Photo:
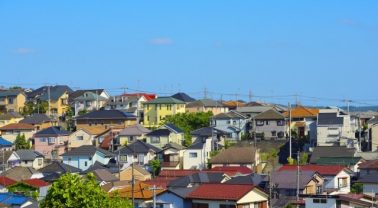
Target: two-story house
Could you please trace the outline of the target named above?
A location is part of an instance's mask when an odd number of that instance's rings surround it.
[[[150,133],[152,131],[144,127],[140,124],[136,124],[125,128],[121,130],[116,139],[115,144],[122,145],[128,144],[133,142],[136,140],[145,140],[146,138],[146,134]]]
[[[144,120],[143,125],[148,128],[158,127],[159,126],[164,122],[164,118],[167,116],[174,115],[180,113],[185,113],[185,102],[182,101],[171,97],[160,97],[153,100],[145,102],[144,105]]]
[[[354,129],[351,124],[351,116],[342,110],[338,108],[331,108],[327,109],[321,109],[318,115],[317,124],[317,141],[310,141],[318,146],[343,146],[354,147],[359,149],[358,141],[355,137],[355,133]]]
[[[70,134],[68,140],[68,149],[76,148],[85,145],[95,145],[96,143],[95,138],[97,135],[91,133],[86,130],[82,129],[78,129]]]
[[[107,99],[111,98],[110,97],[109,93],[104,89],[85,89],[81,90],[76,90],[70,93],[69,96],[69,103],[73,108],[74,106],[74,100],[79,97],[83,95],[84,93],[89,92],[96,94]]]
[[[8,113],[0,114],[0,127],[2,127],[9,124],[16,123],[17,123],[23,119],[23,115],[22,117],[19,113],[15,112],[6,112]]]
[[[161,148],[165,145],[169,143],[174,143],[182,145],[184,141],[184,131],[179,128],[173,125],[174,124],[167,123],[162,126],[158,129],[154,130],[149,133],[146,134],[146,142],[150,144],[159,148]]]
[[[22,90],[7,90],[3,91],[0,91],[0,111],[1,113],[12,112],[22,112],[25,105],[26,100],[26,96]]]
[[[33,139],[34,141],[33,146],[34,150],[35,150],[41,153],[48,159],[58,159],[60,155],[64,153],[66,149],[68,144],[68,140],[70,133],[59,126],[55,126],[44,129],[43,129],[34,134]]]
[[[212,112],[214,116],[215,115],[228,112],[228,108],[222,103],[218,101],[210,99],[200,99],[187,104],[186,107],[186,112],[192,113],[199,112]]]
[[[362,183],[363,185],[363,193],[365,194],[374,195],[376,196],[378,192],[378,160],[371,160],[360,164],[359,167],[359,177],[358,182]]]
[[[31,167],[35,169],[39,169],[43,167],[44,165],[44,156],[40,153],[36,151],[32,150],[16,150],[18,151],[14,151],[7,161],[8,162],[8,166],[12,168],[16,166],[29,167]]]
[[[13,123],[4,126],[0,128],[1,136],[7,140],[13,143],[14,143],[18,135],[25,135],[25,139],[28,140],[33,137],[33,135],[36,131],[35,127],[33,125],[22,123]]]
[[[271,109],[257,115],[252,118],[252,126],[253,132],[255,132],[257,138],[264,139],[283,139],[285,138],[286,126],[285,116],[279,112],[273,109]]]
[[[103,165],[108,165],[110,159],[114,158],[115,156],[114,154],[108,151],[96,147],[92,145],[84,145],[79,147],[65,153],[61,155],[63,159],[63,163],[73,167],[78,168],[84,171],[96,164],[99,163]]]
[[[45,114],[34,114],[27,116],[18,123],[23,123],[33,125],[36,129],[37,131],[43,129],[57,125],[57,120],[51,118]]]
[[[118,161],[126,168],[133,163],[135,163],[142,166],[148,165],[150,161],[156,158],[156,154],[161,151],[161,149],[149,144],[144,142],[140,140],[135,140],[134,142],[114,152],[117,156],[118,154]]]
[[[235,142],[240,141],[243,135],[247,134],[250,129],[249,120],[246,116],[236,111],[230,111],[226,113],[221,113],[216,115],[212,117],[212,122],[211,120],[212,125],[214,128],[228,133],[231,137],[227,138],[229,140]]]
[[[80,111],[81,112],[87,112],[95,110],[98,110],[104,106],[105,106],[106,102],[107,102],[108,98],[92,92],[84,92],[81,96],[77,97],[74,99],[73,100],[75,112],[75,115],[78,115]]]
[[[211,166],[213,167],[234,166],[244,166],[253,169],[260,163],[260,149],[257,149],[251,146],[237,147],[239,146],[234,146],[227,149],[220,151],[217,155],[210,159]]]
[[[319,113],[319,109],[312,108],[308,108],[300,105],[297,105],[289,111],[284,112],[283,115],[288,118],[291,117],[291,122],[289,125],[289,129],[294,131],[297,132],[298,138],[302,139],[306,137],[310,137],[310,140],[315,140],[316,138],[316,125],[317,117]]]
[[[96,110],[83,115],[79,116],[75,118],[76,122],[76,125],[77,129],[84,129],[90,131],[93,129],[99,129],[104,131],[110,128],[125,128],[132,125],[136,124],[136,118],[134,115],[118,110]]]
[[[204,138],[198,138],[192,145],[188,147],[184,150],[183,159],[183,169],[197,169],[202,170],[207,168],[208,166],[209,160],[211,155],[210,154],[213,149],[212,148],[213,142],[212,138],[206,138],[202,137]]]
[[[158,152],[158,157],[161,162],[161,168],[162,170],[167,169],[182,169],[183,165],[183,156],[185,149],[184,147],[176,143],[168,143],[162,147],[162,151]]]
[[[368,129],[367,130],[368,137],[366,140],[367,146],[365,149],[373,152],[378,151],[378,117],[375,117],[371,119],[367,122]]]

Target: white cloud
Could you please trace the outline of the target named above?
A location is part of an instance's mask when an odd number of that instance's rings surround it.
[[[14,50],[14,52],[21,55],[25,55],[30,54],[35,52],[36,51],[32,48],[18,48]]]
[[[156,37],[158,38],[154,38],[150,40],[150,43],[153,45],[171,45],[173,44],[173,40],[171,38],[163,37]]]

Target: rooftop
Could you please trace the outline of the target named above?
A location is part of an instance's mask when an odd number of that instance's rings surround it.
[[[242,185],[228,184],[224,184],[218,183],[220,184],[203,184],[201,185],[196,189],[188,195],[188,198],[193,199],[215,200],[229,200],[236,201],[240,199],[255,188],[255,186],[251,185]]]
[[[186,103],[182,101],[172,97],[159,97],[157,98],[146,102],[143,104],[184,104]]]
[[[0,131],[17,130],[33,130],[36,128],[33,125],[25,123],[11,123],[13,124],[9,124],[4,126],[0,128]]]
[[[114,156],[114,154],[110,152],[100,148],[98,148],[92,145],[85,145],[81,146],[65,153],[61,155],[64,156],[92,156],[96,154],[96,152],[100,152],[102,154],[106,157],[110,157]]]
[[[136,118],[133,114],[124,112],[125,111],[117,110],[96,110],[80,116],[76,117],[76,120],[82,120],[101,119],[108,119],[131,120],[135,120]]]
[[[326,176],[327,175],[332,175],[332,176],[336,175],[342,171],[347,169],[343,166],[339,165],[301,165],[300,168],[301,171],[313,171],[317,172],[322,175]],[[288,171],[297,170],[297,166],[295,165],[285,165],[278,169],[278,171]]]

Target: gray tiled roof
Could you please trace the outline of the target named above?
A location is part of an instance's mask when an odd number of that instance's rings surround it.
[[[92,145],[85,145],[81,146],[65,153],[61,155],[64,156],[94,156],[97,151],[105,155],[105,157],[113,157],[114,155],[114,154],[110,152],[100,148],[98,148]]]
[[[32,161],[36,159],[37,157],[44,158],[44,156],[40,153],[36,151],[32,150],[29,150],[23,149],[21,150],[17,150],[16,153],[19,157],[21,161]]]
[[[106,169],[96,169],[98,170],[94,170],[93,172],[99,182],[100,181],[111,182],[117,181],[120,180],[111,173],[111,172]]]
[[[236,111],[230,111],[226,113],[221,113],[216,115],[211,118],[215,119],[246,119],[247,117],[240,113]]]
[[[23,93],[23,91],[21,90],[7,90],[3,91],[0,91],[0,97],[14,97],[21,93]]]
[[[181,92],[180,92],[178,93],[177,93],[171,96],[172,97],[187,103],[190,102],[192,102],[196,100],[185,93]]]
[[[37,124],[41,124],[41,123],[54,121],[54,120],[50,118],[45,114],[34,114],[29,116],[28,116],[24,118],[24,119],[20,121],[20,123]]]
[[[220,183],[224,178],[224,173],[215,173],[203,172],[199,172],[188,176],[181,177],[170,182],[169,181],[168,187],[186,187],[190,184],[194,184],[211,183]]]
[[[344,146],[316,146],[311,154],[310,163],[316,163],[316,161],[322,157],[354,157],[356,150],[352,148],[348,148]]]
[[[168,129],[169,129],[175,132],[176,133],[183,133],[183,130],[171,123],[167,123],[163,126],[166,127]]]
[[[96,110],[83,115],[77,117],[76,120],[80,120],[97,119],[111,119],[130,120],[136,119],[136,117],[135,116],[129,113],[119,110]]]
[[[285,118],[285,116],[277,111],[273,109],[272,109],[265,111],[259,114],[254,117],[255,120],[284,120]]]
[[[152,131],[144,127],[140,124],[136,124],[131,126],[130,126],[120,131],[119,136],[140,136],[144,134],[150,133]]]
[[[319,113],[318,116],[318,125],[343,125],[343,121],[344,121],[342,117],[338,117],[337,114],[338,113]]]
[[[138,153],[143,153],[145,154],[149,152],[150,151],[158,152],[162,150],[161,149],[149,144],[139,140],[136,140],[136,141],[119,150],[116,151],[115,154],[118,154],[118,152],[122,155],[126,155]]]
[[[52,163],[44,167],[39,170],[40,172],[45,174],[46,173],[57,173],[62,174],[70,172],[71,173],[78,173],[82,170],[75,167],[65,164],[61,162],[55,161],[52,162]]]
[[[53,100],[58,100],[65,92],[70,93],[72,92],[72,89],[66,85],[57,85],[53,86],[50,86],[50,99]],[[43,86],[29,93],[27,93],[28,98],[31,99],[48,100],[49,96],[48,95],[48,86]]]
[[[156,99],[145,102],[145,104],[184,104],[186,103],[182,101],[172,97],[160,97],[156,98]]]
[[[66,136],[70,135],[70,132],[65,130],[58,126],[53,126],[41,130],[37,132],[34,136],[36,137],[51,136],[57,136],[55,137],[62,136]]]
[[[188,108],[195,107],[224,107],[224,104],[220,102],[214,100],[208,99],[203,99],[199,100],[192,102],[188,104],[187,105]]]
[[[232,147],[222,151],[217,155],[210,160],[210,163],[215,164],[250,164],[254,163],[255,157],[255,148],[251,147],[239,147],[233,146],[235,147]]]
[[[168,190],[167,191],[172,193],[184,199],[193,191],[198,187],[171,187],[173,188],[168,188]],[[162,192],[161,194],[162,194],[166,192]]]
[[[253,174],[237,176],[233,177],[229,180],[224,183],[231,184],[248,184],[258,186],[259,184],[268,180],[268,178],[267,176],[254,173],[251,173]]]
[[[296,171],[281,171],[277,172],[273,172],[272,175],[271,179],[273,184],[277,184],[277,188],[280,189],[295,189],[297,186],[297,178]],[[300,180],[299,185],[300,189],[304,189],[307,184],[311,181],[316,173],[317,172],[311,171],[301,171],[300,174]]]

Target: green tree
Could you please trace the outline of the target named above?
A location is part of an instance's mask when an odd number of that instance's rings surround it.
[[[199,112],[195,113],[181,113],[170,116],[167,116],[164,121],[164,123],[171,123],[178,127],[184,131],[184,136],[185,140],[184,145],[187,146],[191,145],[191,136],[190,132],[197,129],[210,126],[209,125],[211,116],[213,115],[212,112]]]
[[[131,206],[129,200],[120,198],[119,196],[111,197],[105,192],[103,191],[97,183],[95,176],[91,173],[83,177],[78,176],[80,175],[68,173],[60,177],[57,181],[53,183],[49,190],[45,199],[44,199],[39,207],[46,208],[54,207],[59,208],[65,208],[82,207],[84,208],[101,207],[124,208],[122,207],[130,208]]]
[[[26,102],[22,112],[23,115],[29,115],[38,113],[43,114],[47,112],[48,110],[48,102],[46,101],[38,101],[34,102],[32,101],[28,101],[30,102]]]
[[[75,123],[73,118],[74,114],[73,109],[71,107],[67,107],[65,114],[65,118],[66,126],[68,131],[74,131],[76,127],[75,128]]]
[[[300,154],[299,163],[301,165],[306,165],[308,162],[309,156],[307,152],[304,152]]]
[[[15,143],[16,150],[23,149],[29,149],[31,148],[30,144],[26,139],[24,134],[20,135],[22,134],[18,134],[16,138]]]
[[[157,174],[158,176],[159,169],[160,171],[161,165],[160,160],[156,159],[152,160],[149,162],[149,166],[150,165],[152,169],[153,176],[154,178]]]
[[[363,192],[363,184],[361,183],[353,183],[352,187],[351,188],[351,193],[354,193],[359,194]]]

